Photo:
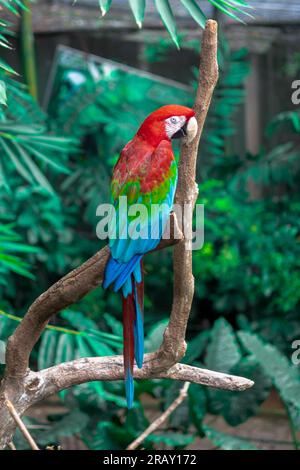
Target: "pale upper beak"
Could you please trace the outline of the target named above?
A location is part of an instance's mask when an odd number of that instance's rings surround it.
[[[198,126],[197,121],[195,117],[191,117],[188,122],[185,130],[186,132],[186,140],[189,144],[194,139],[196,135],[198,130]]]

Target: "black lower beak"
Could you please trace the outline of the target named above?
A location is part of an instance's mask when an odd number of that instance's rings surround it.
[[[172,139],[178,139],[186,136],[187,135],[187,131],[186,130],[187,124],[186,124],[178,130],[172,137]]]

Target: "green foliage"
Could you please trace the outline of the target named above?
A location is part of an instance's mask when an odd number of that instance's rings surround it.
[[[6,105],[7,99],[6,93],[6,89],[5,82],[2,80],[0,80],[0,105]]]
[[[21,238],[14,230],[14,224],[7,224],[0,224],[0,289],[9,285],[11,272],[30,278],[34,278],[30,271],[30,267],[29,263],[22,259],[19,255],[23,256],[29,253],[40,253],[39,249],[23,243]]]
[[[155,0],[155,4],[159,14],[163,22],[171,37],[177,48],[179,48],[179,45],[177,37],[177,30],[174,16],[168,0]]]
[[[161,433],[153,434],[148,436],[145,441],[146,443],[163,444],[172,448],[183,448],[190,444],[194,441],[194,437],[195,436],[178,433],[172,432],[163,432],[165,433]]]
[[[291,130],[297,133],[300,133],[300,112],[297,110],[293,111],[288,111],[280,113],[273,118],[269,124],[266,129],[266,134],[271,137],[279,130],[287,130],[285,131]]]
[[[58,173],[69,173],[69,169],[65,165],[68,153],[73,152],[76,148],[76,141],[73,137],[68,139],[51,135],[47,130],[44,115],[22,85],[20,85],[15,81],[3,75],[3,81],[6,85],[7,99],[8,107],[0,112],[1,119],[0,126],[0,138],[1,158],[0,162],[2,177],[2,184],[7,192],[11,192],[11,188],[9,184],[10,177],[12,172],[16,172],[28,183],[32,186],[39,186],[48,191],[53,193],[53,188],[45,176],[45,172],[48,168]]]
[[[245,48],[235,51],[231,51],[227,43],[221,36],[218,59],[220,70],[220,75],[206,123],[206,132],[203,137],[203,149],[205,162],[213,157],[215,165],[207,165],[207,172],[206,177],[211,177],[213,171],[217,168],[221,168],[224,163],[224,154],[228,154],[228,146],[229,140],[236,132],[236,114],[241,105],[244,101],[245,96],[244,83],[250,71],[249,64],[247,58],[248,52]],[[196,84],[198,71],[194,69],[195,78],[194,87]]]
[[[260,366],[256,355],[252,355],[241,359],[239,363],[230,370],[231,374],[249,378],[254,381],[254,386],[242,393],[238,392],[231,392],[227,397],[222,413],[227,423],[232,426],[236,426],[246,421],[250,417],[258,414],[260,406],[267,398],[270,392],[271,382]]]
[[[223,13],[236,21],[242,21],[238,15],[245,15],[249,17],[253,17],[246,10],[252,7],[244,0],[208,0],[211,4]],[[175,16],[174,16],[170,2],[167,0],[155,0],[155,5],[158,12],[175,45],[179,47]],[[206,17],[203,11],[196,0],[181,0],[181,2],[195,21],[203,28],[205,27]],[[138,27],[141,28],[145,12],[145,0],[129,0],[129,4]],[[103,16],[109,11],[112,4],[112,0],[99,0],[99,5]]]
[[[181,2],[186,8],[189,12],[195,21],[203,28],[205,28],[206,18],[206,17],[201,9],[195,0],[181,0]]]
[[[235,175],[233,188],[227,183],[217,180],[206,181],[200,188],[201,200],[206,206],[206,242],[204,248],[194,254],[194,274],[203,281],[196,284],[197,295],[201,298],[209,298],[215,310],[224,313],[232,311],[252,315],[256,328],[273,315],[273,330],[276,326],[274,311],[278,314],[277,330],[279,335],[285,334],[290,339],[293,334],[298,335],[299,329],[294,330],[295,325],[291,326],[291,320],[299,301],[299,278],[297,274],[299,267],[299,245],[298,241],[299,221],[299,205],[297,201],[289,200],[285,197],[271,199],[249,201],[247,193],[242,191],[240,183],[241,177]],[[214,291],[209,290],[210,284],[214,282]],[[237,192],[236,185],[240,188]],[[260,310],[260,315],[255,314]]]
[[[206,437],[218,448],[225,450],[259,450],[255,446],[244,440],[235,436],[229,435],[225,433],[218,431],[211,427],[204,425],[203,427]]]
[[[216,321],[212,330],[211,331],[211,341],[207,349],[205,364],[209,369],[219,371],[227,372],[239,362],[241,356],[237,342],[231,325],[222,318]]]
[[[255,335],[245,332],[240,332],[239,337],[245,347],[255,358],[266,375],[271,379],[273,384],[277,389],[283,401],[288,408],[291,417],[295,426],[300,430],[300,405],[299,401],[300,387],[300,376],[299,372],[291,362],[273,345],[264,343]]]
[[[19,10],[26,10],[28,9],[22,0],[0,0],[0,10],[7,10],[14,15],[19,16]],[[10,24],[2,19],[0,19],[0,47],[11,49],[10,43],[6,37],[6,35],[11,34],[9,30]],[[4,71],[13,74],[17,74],[4,60],[0,59],[0,71]],[[1,105],[1,99],[0,102]]]
[[[80,433],[86,426],[89,420],[88,416],[84,413],[78,410],[74,409],[69,413],[63,416],[52,424],[49,430],[41,431],[39,430],[36,434],[36,439],[40,446],[46,446],[55,443],[59,443],[62,437],[69,436]]]

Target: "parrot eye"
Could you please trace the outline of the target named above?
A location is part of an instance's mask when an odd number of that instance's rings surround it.
[[[165,120],[165,127],[167,136],[171,139],[185,124],[186,122],[186,117],[184,116],[171,116]]]

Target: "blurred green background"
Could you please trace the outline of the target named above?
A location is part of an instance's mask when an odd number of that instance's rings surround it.
[[[281,27],[276,18],[275,2],[256,2],[249,25],[241,25],[231,16],[240,13],[230,8],[245,8],[245,2],[203,2],[203,12],[220,22],[219,59],[220,76],[204,131],[198,163],[199,203],[205,204],[205,243],[202,249],[193,253],[195,294],[187,335],[188,349],[183,362],[252,378],[256,386],[243,393],[217,391],[194,384],[190,386],[188,398],[172,415],[164,427],[148,437],[143,444],[143,448],[220,448],[225,449],[298,448],[300,424],[300,370],[292,355],[300,338],[300,249],[299,150],[300,118],[299,107],[291,102],[291,83],[299,77],[300,65],[299,29],[283,16]],[[69,2],[38,2],[39,10],[33,10],[33,27],[30,12],[21,8],[21,21],[10,28],[15,37],[9,38],[7,26],[1,26],[2,53],[0,80],[0,362],[4,363],[5,343],[33,300],[59,278],[83,262],[104,245],[96,237],[96,206],[109,200],[109,181],[113,166],[122,147],[133,136],[144,117],[160,105],[175,102],[192,106],[196,79],[201,29],[188,13],[179,17],[179,32],[174,31],[175,20],[159,10],[172,37],[158,25],[157,13],[150,10],[149,22],[141,32],[135,28],[127,2],[114,2],[106,28],[98,25],[91,31],[65,25],[63,15],[82,19],[88,25],[97,10],[93,2],[79,2],[72,7]],[[62,392],[55,400],[53,413],[32,413],[24,419],[39,445],[60,444],[66,437],[76,435],[76,441],[65,445],[102,449],[123,449],[177,396],[183,384],[162,380],[136,382],[136,404],[131,411],[126,410],[122,382],[84,384]],[[79,357],[117,354],[122,352],[121,304],[118,296],[99,288],[52,320],[32,354],[32,368],[39,369]],[[172,302],[172,249],[146,256],[145,309],[146,351],[154,351],[160,344]],[[106,67],[88,53],[116,60],[181,83],[176,84],[116,67]],[[274,427],[274,435],[265,440],[255,437],[256,417],[266,414],[265,402]],[[276,436],[278,414],[288,426],[288,438],[280,444]],[[248,438],[237,436],[240,424],[249,423],[253,431]],[[57,44],[79,48],[82,54],[62,46],[54,59],[53,52]],[[15,441],[18,448],[27,447],[20,435]],[[5,52],[7,37],[16,48]],[[191,10],[196,21],[203,23],[203,17]],[[180,42],[181,49],[177,52],[173,40]],[[45,86],[52,67],[52,79]],[[19,10],[21,2],[11,2]],[[36,55],[32,43],[34,30]],[[121,10],[123,23],[118,22]]]

